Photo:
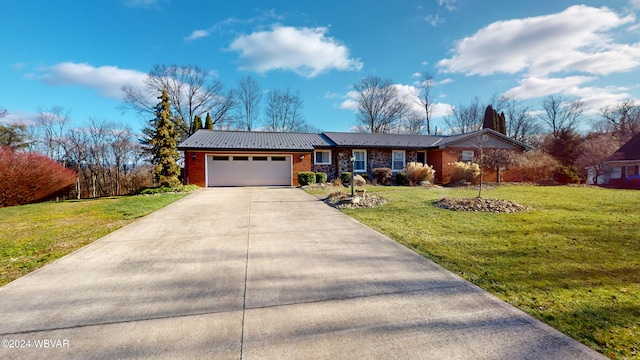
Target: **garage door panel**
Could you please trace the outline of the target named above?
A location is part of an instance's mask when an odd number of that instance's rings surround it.
[[[215,155],[207,157],[208,186],[250,186],[291,185],[291,156],[267,155],[246,156],[246,155]]]

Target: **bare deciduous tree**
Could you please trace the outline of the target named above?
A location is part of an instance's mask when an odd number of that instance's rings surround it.
[[[419,87],[418,85],[419,92],[415,98],[414,101],[424,109],[422,120],[423,120],[423,124],[426,128],[427,135],[431,135],[431,120],[433,112],[434,105],[432,97],[431,92],[434,82],[432,73],[426,72],[421,75]],[[421,131],[416,134],[422,133],[422,129]],[[418,120],[415,117],[414,120]]]
[[[521,101],[519,101],[513,97],[507,97],[501,96],[497,102],[497,105],[493,107],[498,111],[504,112],[506,120],[507,130],[507,136],[519,141],[530,143],[531,137],[542,132],[542,127],[537,118],[533,116],[530,107],[523,105]]]
[[[640,132],[640,106],[636,105],[633,99],[626,99],[615,104],[606,106],[600,109],[600,115],[602,124],[605,130],[612,133],[624,143]]]
[[[413,110],[408,112],[403,122],[402,129],[402,133],[419,135],[423,134],[424,130],[425,122],[424,113]]]
[[[173,65],[155,65],[144,80],[144,88],[138,88],[131,85],[126,85],[121,88],[124,94],[123,109],[135,111],[140,114],[150,116],[155,113],[156,95],[166,89],[173,110],[176,129],[183,139],[192,133],[194,116],[210,113],[214,125],[222,125],[227,122],[231,121],[230,112],[236,101],[234,91],[225,91],[222,82],[218,79],[212,79],[208,71],[196,66],[171,64]]]
[[[461,104],[457,106],[452,106],[451,111],[444,117],[445,124],[449,127],[449,131],[454,134],[462,134],[476,131],[481,129],[484,112],[484,106],[480,104],[479,96],[477,96],[472,99],[468,105]]]
[[[254,130],[254,124],[256,124],[260,115],[260,104],[262,97],[262,91],[259,83],[249,75],[239,80],[237,93],[238,124],[238,128],[249,131]]]
[[[604,162],[612,158],[613,154],[621,145],[619,138],[613,133],[591,133],[582,141],[578,147],[579,154],[576,160],[576,164],[580,169],[584,169],[588,167],[592,167],[594,177],[591,179],[594,184],[598,184],[598,178],[613,170]]]
[[[397,88],[393,84],[391,80],[383,80],[376,76],[370,76],[360,80],[354,87],[356,94],[356,101],[358,110],[357,117],[358,127],[361,131],[371,133],[390,133],[397,129],[401,120],[407,113],[410,107],[409,103],[401,97]]]
[[[554,135],[564,130],[570,130],[574,131],[581,119],[584,109],[584,103],[578,99],[570,99],[555,95],[550,95],[542,101],[542,111],[538,118],[547,125]]]
[[[277,89],[270,91],[267,97],[267,103],[265,111],[265,117],[264,121],[266,130],[280,132],[293,132],[304,131],[306,127],[305,121],[301,111],[304,104],[299,92],[293,93],[288,87],[284,92]]]
[[[66,128],[70,121],[70,110],[57,106],[53,106],[49,108],[39,108],[35,118],[35,136],[38,140],[39,147],[44,154],[55,160],[60,162],[64,160],[65,154],[63,143],[66,132]]]

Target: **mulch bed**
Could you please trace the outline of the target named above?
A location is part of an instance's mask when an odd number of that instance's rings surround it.
[[[366,194],[366,193],[362,196],[357,196],[357,195],[352,198],[349,194],[341,192],[335,192],[328,195],[324,202],[331,206],[339,209],[352,208],[370,208],[378,206],[386,203],[386,200],[376,195]]]
[[[478,198],[452,198],[446,197],[434,202],[434,205],[441,208],[457,211],[486,212],[497,213],[513,213],[525,211],[529,211],[527,207],[511,201],[498,199]]]

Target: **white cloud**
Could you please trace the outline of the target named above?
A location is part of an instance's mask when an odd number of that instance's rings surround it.
[[[185,37],[185,40],[190,41],[209,36],[209,32],[206,30],[194,30],[189,36]]]
[[[273,70],[287,70],[292,71],[302,76],[312,78],[323,72],[333,69],[344,71],[360,70],[363,64],[359,60],[349,58],[349,49],[331,37],[326,37],[327,28],[323,27],[313,28],[298,28],[275,25],[268,31],[258,31],[251,34],[238,37],[229,46],[230,50],[240,52],[241,69],[257,71],[263,73]]]
[[[447,10],[452,11],[457,9],[456,4],[457,0],[438,0],[438,5],[446,7]]]
[[[633,8],[640,9],[640,0],[630,0],[629,2],[630,4]]]
[[[628,71],[640,66],[640,44],[616,44],[608,31],[635,21],[635,15],[620,16],[607,8],[595,8],[577,4],[568,8],[562,12],[550,15],[495,22],[480,30],[473,35],[458,42],[453,57],[439,61],[438,65],[443,71],[483,75],[498,73],[514,73],[525,72],[533,76],[544,76],[551,73],[580,71],[588,73],[605,75],[615,72]]]
[[[98,92],[101,96],[118,99],[121,99],[122,95],[121,89],[123,85],[129,85],[141,87],[146,74],[135,70],[123,69],[113,66],[107,66],[95,67],[85,63],[65,62],[43,69],[44,74],[39,77],[41,80],[49,84],[58,86],[63,85],[75,85],[90,88]]]
[[[521,99],[525,99],[541,97],[549,94],[565,92],[570,89],[591,81],[595,80],[595,77],[579,76],[571,76],[573,77],[557,78],[551,78],[531,77],[524,79],[519,82],[520,85],[507,91],[504,95]]]
[[[440,24],[444,23],[444,19],[440,18],[438,14],[434,15],[430,15],[422,17],[423,20],[428,23],[433,27],[435,27],[439,24]]]

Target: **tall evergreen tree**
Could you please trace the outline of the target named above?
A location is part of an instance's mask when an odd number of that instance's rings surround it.
[[[203,126],[202,119],[200,115],[195,115],[192,124],[191,134],[195,133],[198,130],[203,128]]]
[[[178,157],[177,146],[177,133],[172,122],[172,113],[167,93],[164,89],[159,99],[161,100],[156,107],[156,117],[152,121],[153,129],[151,129],[151,137],[149,144],[151,148],[149,149],[153,156],[152,160],[155,180],[162,186],[175,186],[179,184],[178,176],[179,174],[179,168],[176,162]]]
[[[204,127],[204,128],[209,130],[213,130],[213,123],[211,118],[210,113],[207,113],[205,122]]]

